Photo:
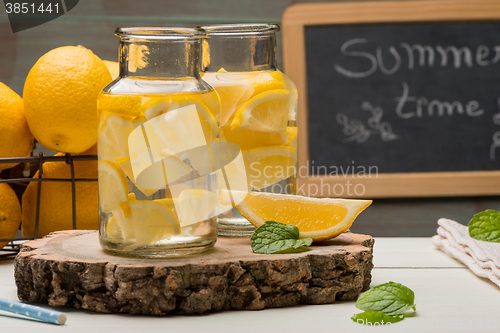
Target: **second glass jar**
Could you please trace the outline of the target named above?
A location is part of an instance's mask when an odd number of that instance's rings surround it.
[[[297,194],[297,89],[291,79],[277,69],[276,34],[279,30],[279,26],[274,24],[237,24],[237,25],[200,26],[208,34],[203,44],[203,57],[202,67],[204,71],[202,78],[216,90],[221,100],[221,112],[219,117],[220,141],[234,143],[241,149],[246,171],[248,191],[257,191],[288,194]],[[225,236],[250,236],[255,228],[234,208],[218,216],[218,234]]]

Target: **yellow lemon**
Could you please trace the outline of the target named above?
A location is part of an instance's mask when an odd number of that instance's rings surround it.
[[[251,97],[253,97],[263,92],[270,90],[281,89],[285,89],[285,82],[283,74],[279,71],[272,71],[270,72],[264,71],[255,73],[251,74],[250,83],[254,87],[254,91]]]
[[[115,240],[120,239],[131,240],[135,238],[134,226],[133,226],[131,218],[132,214],[132,210],[129,202],[122,202],[119,207],[111,211],[112,215],[110,219],[107,224],[106,233],[107,231],[107,237]]]
[[[142,115],[138,117],[135,117],[132,121],[133,128],[135,129],[143,124],[148,120]]]
[[[286,131],[290,106],[290,91],[285,89],[276,89],[267,91],[255,96],[242,105],[236,112],[233,120],[231,124],[231,129],[249,129],[257,131],[265,131],[269,132],[278,131]]]
[[[153,201],[140,201],[136,200],[130,202],[132,213],[129,226],[133,226],[135,238],[134,246],[142,246],[153,245],[159,241],[181,233],[180,224],[175,214],[170,210],[161,204]]]
[[[0,131],[1,135],[0,144],[0,158],[17,157],[28,157],[32,150],[33,140],[33,136],[30,131],[25,117],[23,101],[21,97],[4,84],[0,82]],[[0,170],[7,169],[15,166],[18,163],[0,163]]]
[[[296,169],[297,155],[295,149],[288,146],[272,146],[242,151],[247,176],[247,180],[250,187],[258,190],[269,186],[281,180],[287,179],[295,174]]]
[[[119,77],[119,63],[115,61],[113,61],[103,60],[103,62],[106,66],[108,69],[113,80]]]
[[[120,167],[127,177],[133,182],[136,187],[148,197],[152,195],[158,191],[158,189],[148,189],[137,186],[130,161],[130,157],[123,157],[118,159],[117,158],[116,162]],[[129,197],[132,194],[133,196],[133,193],[129,193]],[[127,199],[131,201],[130,197]],[[135,199],[135,195],[133,199],[134,201]]]
[[[221,105],[220,110],[220,124],[222,125],[226,124],[233,115],[236,109],[243,103],[250,98],[253,92],[253,88],[246,78],[239,80],[231,80],[230,74],[227,75],[215,73],[206,73],[202,79],[209,83],[216,91],[220,98]]]
[[[43,236],[55,231],[73,229],[72,210],[72,187],[71,182],[59,182],[45,181],[41,186],[40,208],[38,236]],[[76,228],[84,230],[98,230],[98,189],[97,182],[76,182]],[[36,209],[38,182],[30,182],[22,198],[22,223],[21,228],[24,236],[29,237],[34,236],[36,217]],[[43,178],[56,178],[71,179],[71,171],[70,166],[64,162],[46,162],[43,166]],[[86,179],[97,179],[97,161],[76,161],[74,164],[75,178]],[[83,155],[96,154],[95,146],[88,151],[81,154]],[[38,171],[34,177],[38,178]],[[55,156],[64,156],[60,153]]]
[[[102,110],[118,114],[130,116],[137,117],[141,115],[142,95],[124,94],[115,94],[103,93],[99,95],[97,107]]]
[[[123,234],[120,226],[115,217],[116,216],[112,216],[108,223],[107,222],[106,233],[107,237],[112,240],[115,240],[123,238]]]
[[[21,207],[19,203],[18,199],[14,191],[8,184],[4,183],[0,183],[0,239],[9,239],[15,237],[19,228],[21,221]],[[0,250],[9,243],[7,242],[0,242]]]
[[[213,192],[201,189],[186,189],[180,193],[179,197],[177,214],[179,215],[181,227],[183,227],[204,221],[217,215],[215,213],[218,202],[217,194]]]
[[[99,159],[106,160],[113,162],[117,159],[129,156],[128,141],[129,135],[134,129],[132,121],[133,121],[133,117],[125,116],[110,112],[102,111],[100,115],[100,121],[98,135],[98,141]]]
[[[235,111],[242,104],[252,97],[266,90],[273,89],[279,89],[284,88],[284,84],[283,80],[279,78],[280,72],[273,73],[261,72],[227,72],[222,68],[216,73],[206,73],[203,78],[208,83],[216,90],[221,100],[221,115],[220,122],[223,126],[231,118]]]
[[[196,106],[196,109],[206,142],[212,142],[217,138],[219,129],[214,114],[215,111],[211,111],[207,105],[200,99],[201,94],[180,94],[167,97],[158,97],[148,100],[143,107],[144,116],[149,120],[167,112],[192,105]],[[181,140],[181,138],[170,138],[174,141],[168,140],[171,142]],[[194,118],[192,122],[197,121]]]
[[[152,200],[160,204],[169,209],[177,216],[176,209],[175,205],[179,205],[179,199],[177,198],[166,198],[162,199]]]
[[[305,197],[296,195],[289,195],[259,192],[238,193],[233,190],[233,195],[245,197],[236,207],[245,218],[257,228],[267,221],[274,221],[283,223],[296,225],[300,232],[300,238],[311,238],[315,241],[320,241],[332,238],[337,236],[345,231],[350,227],[357,216],[372,203],[372,200],[339,199],[327,198],[322,199]],[[230,202],[227,195],[221,195],[220,199],[223,204]]]
[[[87,150],[97,142],[97,99],[101,90],[112,80],[108,70],[103,62],[89,50],[83,47],[65,46],[50,51],[41,57],[31,69],[26,79],[23,95],[26,119],[30,129],[36,139],[45,147],[57,151],[71,153],[80,153]]]
[[[175,181],[192,171],[190,167],[177,157],[172,155],[165,158],[159,163],[152,167],[150,160],[146,161],[146,166],[139,176],[138,181],[135,177],[130,157],[126,157],[117,159],[116,162],[128,178],[133,182],[136,187],[148,197],[156,193],[159,189],[164,187],[170,183]],[[140,161],[139,162],[135,162],[139,169],[143,169],[139,165],[144,163]],[[165,181],[165,175],[167,178]]]
[[[127,202],[128,187],[126,175],[116,163],[111,162],[104,160],[98,160],[99,180],[99,198],[101,211],[106,212],[110,212],[118,208],[122,202]]]
[[[149,99],[142,105],[141,110],[142,114],[143,113],[145,118],[149,120],[161,114],[166,112],[169,108],[169,103],[170,105],[168,98],[162,97],[153,97]]]
[[[218,120],[221,110],[221,101],[219,96],[215,90],[210,90],[210,91],[199,94],[198,97],[202,103],[204,103],[208,108],[216,120],[217,118]]]
[[[267,90],[280,89],[286,88],[283,77],[280,71],[268,72],[264,71],[248,72],[227,72],[222,68],[216,73],[206,73],[203,79],[213,87],[214,87],[220,97],[221,103],[220,124],[223,125],[231,121],[235,111],[244,103],[251,98]]]
[[[238,145],[242,150],[246,150],[251,149],[268,146],[286,145],[290,134],[288,131],[282,132],[267,132],[255,131],[248,129],[241,129],[231,130],[230,125],[225,126],[221,127],[221,141],[225,141],[234,143]]]
[[[179,202],[179,199],[177,198],[162,198],[164,199],[160,199],[152,200],[162,205],[170,210],[175,214],[177,215],[175,205],[177,204],[178,206]],[[136,200],[136,197],[134,193],[129,193],[128,195],[128,199],[129,201],[133,201]]]

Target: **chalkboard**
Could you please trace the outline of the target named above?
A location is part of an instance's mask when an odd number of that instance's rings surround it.
[[[356,166],[378,166],[378,173],[412,172],[499,170],[500,164],[500,121],[500,22],[430,23],[397,25],[328,26],[306,27],[306,45],[309,124],[309,152],[311,161],[318,165],[350,166],[353,160]],[[320,173],[328,172],[323,168]]]
[[[306,167],[306,173],[299,174],[302,185],[343,184],[336,192],[317,192],[316,196],[365,196],[380,197],[500,194],[500,65],[500,5],[493,1],[421,1],[417,2],[381,2],[302,4],[291,7],[283,17],[284,70],[297,84],[299,91],[299,167]],[[359,185],[358,191],[347,192],[345,187],[350,180],[352,186]],[[302,191],[310,195],[311,189]]]

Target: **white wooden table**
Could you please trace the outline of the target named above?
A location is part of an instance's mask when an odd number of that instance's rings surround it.
[[[399,282],[411,288],[415,293],[417,312],[415,316],[381,329],[355,324],[349,317],[362,311],[355,307],[355,301],[347,301],[326,305],[312,305],[256,311],[227,311],[196,316],[171,316],[161,317],[103,314],[69,308],[56,308],[68,314],[66,325],[57,327],[52,325],[19,318],[7,313],[0,312],[0,332],[44,332],[141,332],[194,332],[198,333],[215,332],[249,332],[253,333],[268,332],[276,333],[283,332],[369,332],[373,329],[394,332],[500,332],[500,288],[487,280],[477,277],[463,265],[436,249],[431,243],[430,238],[376,238],[374,253],[374,268],[372,272],[372,286],[391,281]],[[12,261],[1,261],[0,266],[0,297],[13,300],[17,300]]]

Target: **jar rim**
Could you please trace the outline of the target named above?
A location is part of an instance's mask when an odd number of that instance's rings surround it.
[[[260,23],[256,24],[224,24],[216,25],[202,26],[198,27],[206,32],[207,36],[214,35],[236,35],[234,34],[243,35],[273,34],[280,30],[279,24]]]
[[[120,27],[115,30],[115,35],[123,39],[137,38],[142,39],[176,39],[180,40],[185,39],[199,39],[207,36],[204,30],[199,28],[170,27]]]

